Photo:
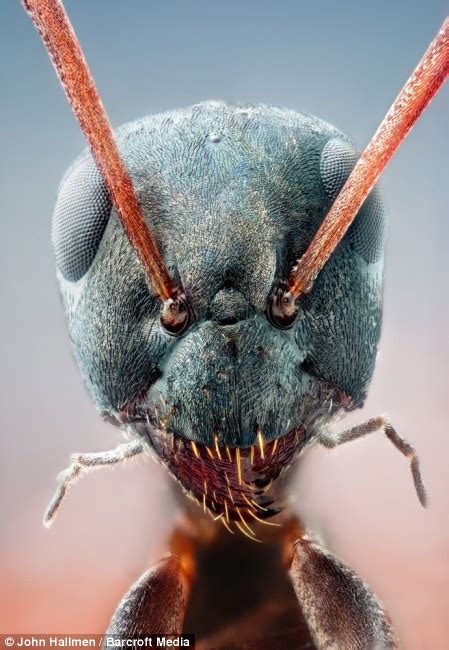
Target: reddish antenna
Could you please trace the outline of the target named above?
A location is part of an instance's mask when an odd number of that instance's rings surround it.
[[[161,299],[166,300],[174,297],[175,293],[172,281],[159,251],[157,244],[144,219],[129,175],[120,157],[109,121],[78,41],[64,8],[60,0],[23,0],[23,5],[31,18],[44,43],[81,128],[87,139],[94,157],[106,184],[125,231],[149,278],[154,291]]]
[[[435,95],[449,74],[449,18],[446,18],[439,32],[428,48],[412,75],[404,86],[370,142],[362,154],[329,211],[306,251],[292,270],[288,282],[288,293],[291,300],[309,291],[316,277],[345,234],[368,195],[376,183],[381,173],[408,133]]]

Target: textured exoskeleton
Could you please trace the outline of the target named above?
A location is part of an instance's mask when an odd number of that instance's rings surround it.
[[[84,153],[68,171],[59,189],[52,234],[60,283],[76,358],[97,408],[114,418],[131,408],[149,415],[152,424],[187,439],[214,446],[214,433],[222,445],[248,447],[255,443],[259,428],[268,442],[300,427],[307,426],[307,445],[323,433],[323,425],[342,410],[361,405],[374,367],[380,331],[384,234],[384,213],[377,189],[372,193],[344,239],[302,303],[302,312],[291,329],[282,330],[270,324],[265,315],[267,299],[274,286],[285,281],[291,267],[304,251],[358,157],[355,148],[341,132],[315,117],[263,106],[233,106],[218,102],[211,102],[147,118],[125,125],[116,133],[120,152],[127,166],[145,216],[159,244],[169,270],[185,290],[195,314],[195,321],[183,338],[166,335],[159,323],[159,306],[110,203],[105,185],[89,153]]]

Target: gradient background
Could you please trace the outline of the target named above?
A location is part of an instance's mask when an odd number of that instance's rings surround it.
[[[37,34],[17,1],[9,1],[0,10],[1,215],[1,439],[1,632],[103,632],[114,606],[129,584],[164,551],[164,541],[175,517],[163,470],[150,461],[90,476],[74,489],[53,529],[45,531],[40,518],[55,485],[55,474],[66,466],[70,452],[107,449],[118,443],[118,433],[97,418],[73,361],[56,286],[50,242],[50,222],[56,187],[65,168],[85,145]],[[444,88],[384,173],[383,190],[390,212],[383,340],[369,399],[358,420],[387,412],[396,426],[419,450],[431,498],[431,510],[422,512],[415,497],[407,463],[380,434],[334,451],[312,450],[296,483],[295,501],[311,525],[323,534],[329,545],[367,579],[390,610],[405,648],[445,648],[449,622],[449,494],[447,422],[449,349],[448,244],[448,89]],[[444,0],[380,2],[240,2],[103,0],[66,2],[68,9],[114,126],[146,114],[210,99],[259,101],[314,113],[336,125],[364,146],[444,18],[447,4]]]

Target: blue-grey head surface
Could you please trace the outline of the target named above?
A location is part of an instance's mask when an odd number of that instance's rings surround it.
[[[118,147],[134,184],[143,213],[155,237],[173,279],[186,293],[194,314],[193,322],[181,337],[170,337],[159,324],[160,305],[113,209],[101,177],[89,153],[85,152],[66,173],[59,190],[52,230],[58,276],[76,359],[95,405],[109,419],[126,427],[152,444],[151,433],[156,431],[200,444],[247,448],[254,444],[260,431],[267,442],[284,437],[293,430],[304,432],[304,445],[315,441],[326,422],[363,402],[373,371],[380,333],[384,244],[384,213],[377,189],[371,193],[348,232],[317,279],[310,293],[301,299],[299,316],[289,329],[279,329],[266,318],[266,303],[273,289],[284,282],[297,259],[302,255],[359,156],[352,142],[334,127],[312,116],[265,106],[242,106],[213,101],[137,120],[117,130]]]

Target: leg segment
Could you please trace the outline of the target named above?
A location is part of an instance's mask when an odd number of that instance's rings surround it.
[[[428,502],[426,491],[422,478],[420,468],[419,459],[415,450],[409,443],[398,434],[391,424],[386,421],[383,417],[379,416],[366,421],[367,422],[340,433],[334,434],[330,433],[325,435],[320,439],[320,443],[327,448],[333,448],[347,442],[357,439],[374,432],[381,430],[393,444],[410,462],[412,475],[417,495],[422,506],[426,507]]]
[[[140,635],[163,634],[181,634],[190,587],[190,580],[177,557],[170,555],[159,562],[139,578],[123,598],[113,616],[106,634],[129,638]]]
[[[70,466],[59,474],[57,478],[58,484],[56,491],[44,515],[44,524],[47,528],[51,526],[70,487],[80,478],[84,475],[96,469],[104,467],[110,467],[142,453],[143,447],[140,442],[135,441],[122,444],[110,451],[82,454],[73,454]]]
[[[289,571],[289,575],[296,595],[311,634],[318,648],[332,648],[332,650],[364,650],[368,648],[393,648],[397,647],[390,621],[381,604],[360,577],[336,557],[304,535],[294,543],[292,549],[292,559]]]

